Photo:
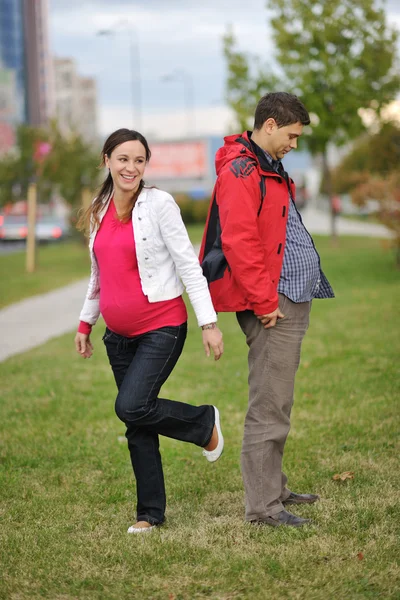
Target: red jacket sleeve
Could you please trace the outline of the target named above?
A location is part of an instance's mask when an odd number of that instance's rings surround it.
[[[222,233],[221,237],[223,251],[237,285],[242,289],[255,314],[268,314],[278,308],[278,301],[277,286],[273,283],[267,266],[267,262],[259,232],[258,213],[261,201],[258,172],[255,168],[247,177],[238,177],[226,167],[220,174],[218,178],[217,200]]]

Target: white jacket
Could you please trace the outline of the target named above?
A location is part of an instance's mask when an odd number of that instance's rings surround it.
[[[181,295],[185,287],[196,315],[199,326],[217,321],[207,283],[181,217],[180,209],[171,195],[156,188],[143,188],[132,212],[132,220],[139,273],[143,292],[148,297],[149,303],[172,299]],[[93,248],[97,230],[91,232],[89,243],[91,262],[91,275],[85,300],[80,316],[80,320],[94,325],[99,317],[100,311],[99,305],[100,287],[99,269]],[[105,202],[99,217],[101,222],[107,210],[111,196]]]

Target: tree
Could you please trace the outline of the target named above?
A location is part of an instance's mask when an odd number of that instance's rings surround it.
[[[378,218],[394,233],[394,245],[396,253],[396,264],[400,268],[400,175],[397,169],[385,177],[370,175],[352,190],[352,196],[353,202],[360,205],[364,205],[369,198],[379,202]]]
[[[241,131],[246,130],[249,126],[249,119],[254,116],[254,108],[260,97],[268,91],[272,91],[278,84],[278,79],[268,66],[263,67],[259,58],[252,56],[250,62],[249,57],[235,49],[235,38],[231,28],[228,33],[224,36],[224,55],[227,61],[228,67],[228,78],[227,82],[228,96],[228,101],[235,114],[237,121]],[[249,64],[251,61],[251,69]]]
[[[80,208],[82,187],[89,187],[92,191],[98,186],[100,155],[84,142],[81,136],[75,133],[65,137],[60,133],[57,127],[53,125],[50,137],[51,151],[43,164],[42,178],[52,190],[56,189],[61,196],[73,210]]]
[[[26,199],[28,185],[34,174],[34,164],[33,159],[35,143],[46,139],[46,133],[37,128],[22,125],[16,129],[16,143],[14,151],[2,156],[0,160],[0,206],[22,199]]]
[[[60,194],[73,210],[80,208],[81,202],[82,187],[86,186],[93,190],[97,187],[99,174],[98,169],[99,157],[92,148],[85,144],[80,136],[76,134],[64,137],[60,132],[55,122],[47,129],[40,129],[22,125],[17,130],[17,141],[15,151],[0,158],[0,206],[8,203],[26,199],[27,187],[34,176],[37,182],[40,202],[48,202],[54,193]],[[48,144],[49,151],[39,159],[37,149],[40,144]]]
[[[280,87],[299,96],[312,116],[312,134],[304,137],[311,154],[322,156],[324,184],[330,198],[332,197],[330,166],[328,162],[328,144],[339,146],[357,137],[365,129],[360,114],[360,108],[371,108],[379,114],[383,106],[393,100],[400,87],[400,77],[396,69],[396,46],[398,35],[394,29],[387,25],[382,3],[371,0],[276,0],[268,0],[267,5],[273,13],[271,23],[276,49],[276,59],[282,71]],[[224,53],[228,63],[228,101],[239,118],[243,118],[235,109],[241,97],[254,87],[258,75],[252,76],[246,64],[246,57],[233,49],[234,43],[225,35]],[[234,77],[239,57],[241,61],[242,78]],[[332,209],[332,232],[335,236],[335,215]],[[271,86],[266,85],[263,92],[270,91]]]
[[[358,141],[333,172],[332,182],[334,191],[340,193],[350,193],[353,201],[356,205],[363,206],[370,199],[378,202],[377,216],[387,227],[393,231],[397,265],[400,267],[400,177],[399,173],[400,155],[400,126],[392,122],[384,123],[379,132],[372,135],[365,135]]]
[[[377,133],[373,134],[365,134],[355,142],[350,152],[346,154],[339,164],[332,172],[332,187],[334,192],[338,194],[352,192],[355,187],[369,179],[371,176],[383,179],[398,170],[400,162],[400,126],[393,122],[384,123]]]

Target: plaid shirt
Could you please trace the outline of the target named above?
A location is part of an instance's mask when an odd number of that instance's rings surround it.
[[[289,191],[289,205],[284,256],[281,274],[278,286],[278,292],[286,296],[295,303],[310,301],[314,298],[334,298],[334,293],[320,266],[320,258],[310,235],[304,225]],[[280,160],[274,160],[268,153],[264,151],[265,156],[275,172],[282,176],[288,183],[288,177]]]

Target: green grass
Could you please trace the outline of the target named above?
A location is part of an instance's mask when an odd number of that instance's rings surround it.
[[[26,257],[25,251],[17,252],[13,254],[0,255],[0,279],[2,283],[0,290],[0,308],[31,296],[44,293],[56,288],[61,287],[88,275],[90,267],[87,246],[81,243],[69,241],[38,246],[36,269],[34,273],[27,273],[25,266]]]
[[[0,364],[1,393],[0,414],[0,598],[15,600],[35,599],[234,600],[320,600],[396,599],[400,592],[398,536],[399,532],[398,408],[399,396],[399,273],[394,269],[392,256],[375,240],[344,238],[334,250],[328,240],[318,239],[325,270],[338,296],[335,300],[315,301],[298,375],[292,425],[285,455],[285,467],[293,491],[320,493],[321,502],[294,510],[297,514],[314,518],[316,525],[298,530],[254,527],[243,522],[243,491],[239,466],[242,431],[247,399],[246,345],[233,315],[219,315],[227,352],[218,364],[203,357],[200,336],[191,313],[188,342],[178,366],[162,391],[168,397],[197,404],[215,402],[221,408],[226,446],[222,459],[214,465],[207,464],[197,447],[162,438],[162,449],[168,498],[167,525],[144,537],[128,536],[125,529],[133,523],[135,490],[122,426],[113,412],[115,388],[101,342],[102,324],[94,329],[95,356],[87,362],[75,355],[72,333],[49,342],[40,348]],[[354,479],[346,482],[332,481],[333,474],[354,470]]]
[[[0,288],[0,309],[5,306],[31,296],[45,293],[53,289],[61,287],[81,278],[89,276],[89,257],[87,245],[82,243],[70,241],[47,245],[38,245],[37,250],[37,265],[34,273],[27,273],[25,266],[26,259],[24,250],[12,254],[0,255],[0,280],[2,284]],[[194,244],[200,243],[204,226],[200,225],[192,225],[187,228]]]
[[[191,240],[193,244],[200,244],[201,242],[204,230],[204,224],[199,223],[197,224],[192,224],[187,226],[187,229]]]

